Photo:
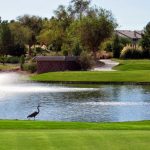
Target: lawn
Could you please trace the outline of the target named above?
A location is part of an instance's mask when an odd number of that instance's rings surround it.
[[[4,65],[0,63],[0,71],[8,71],[16,69],[20,67],[19,64],[6,64]]]
[[[31,79],[31,80],[35,81],[52,82],[72,82],[89,83],[87,82],[96,83],[104,83],[108,82],[112,83],[119,82],[150,82],[150,71],[146,70],[138,70],[134,71],[123,71],[105,72],[89,72],[91,71],[83,72],[52,72],[36,75],[32,76]]]
[[[150,70],[150,60],[146,59],[140,60],[125,60],[113,59],[119,62],[120,64],[118,66],[114,67],[114,69],[123,71],[127,71],[140,70]]]
[[[115,60],[120,62],[120,65],[115,67],[114,69],[118,70],[110,72],[112,71],[104,72],[106,71],[98,72],[100,71],[95,72],[89,71],[78,71],[74,72],[70,71],[62,72],[52,72],[36,75],[31,76],[31,80],[37,81],[48,82],[70,82],[89,83],[87,82],[96,83],[114,83],[119,82],[117,83],[124,82],[132,82],[136,83],[143,82],[150,82],[150,60]]]
[[[116,150],[146,150],[150,149],[150,121],[135,122],[115,123],[78,123],[72,122],[68,123],[64,122],[28,121],[0,121],[0,150],[59,150]]]
[[[78,130],[43,130],[45,131],[39,130],[34,130],[36,131],[30,130],[31,131],[25,130],[15,130],[17,131],[11,130],[2,130],[0,133],[0,149],[3,150],[149,150],[150,148],[150,131],[113,131],[92,131],[86,130],[82,131]]]

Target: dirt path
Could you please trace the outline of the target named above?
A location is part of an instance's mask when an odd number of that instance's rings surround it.
[[[106,65],[104,65],[100,67],[96,67],[91,70],[93,71],[116,71],[112,69],[113,67],[118,65],[119,63],[115,61],[113,61],[110,59],[100,59],[102,60],[98,60],[104,63]]]

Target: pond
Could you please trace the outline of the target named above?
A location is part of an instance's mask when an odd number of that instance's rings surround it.
[[[36,119],[40,120],[61,121],[71,121],[94,122],[118,122],[125,121],[150,120],[150,86],[146,85],[145,86],[141,85],[78,85],[48,84],[29,82],[24,82],[20,80],[20,75],[13,73],[0,73],[0,119],[20,119],[25,120],[28,115],[33,112],[38,110],[36,108],[39,103],[41,105],[39,114]]]

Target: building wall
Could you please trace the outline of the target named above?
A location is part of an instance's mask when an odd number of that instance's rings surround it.
[[[75,61],[37,61],[37,73],[44,73],[48,72],[61,71],[72,70],[70,71],[80,70],[81,68],[79,64],[80,63],[78,63]]]

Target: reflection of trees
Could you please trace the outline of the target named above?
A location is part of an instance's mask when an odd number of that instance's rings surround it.
[[[95,84],[68,84],[70,85],[66,84],[62,84],[68,87],[82,88],[99,88],[103,87],[103,85]]]
[[[97,102],[104,101],[102,102],[109,101],[119,100],[118,101],[120,100],[118,98],[121,92],[121,86],[111,85],[102,85],[99,89],[98,91],[92,91],[78,92],[74,92],[62,93],[58,93],[57,96],[60,96],[62,101],[67,102],[67,101],[70,102],[88,102],[90,101]]]
[[[112,101],[115,101],[113,100],[118,101],[122,101],[122,99],[121,98],[123,93],[124,87],[123,85],[112,85]]]
[[[87,102],[92,100],[94,101],[98,101],[99,97],[103,97],[103,93],[102,93],[99,91],[87,91],[85,92],[75,92],[63,93],[59,93],[60,96],[63,101],[64,99],[65,103],[66,101],[71,102],[85,102],[85,101]]]
[[[144,93],[150,94],[150,85],[141,85],[140,87],[142,88]]]

